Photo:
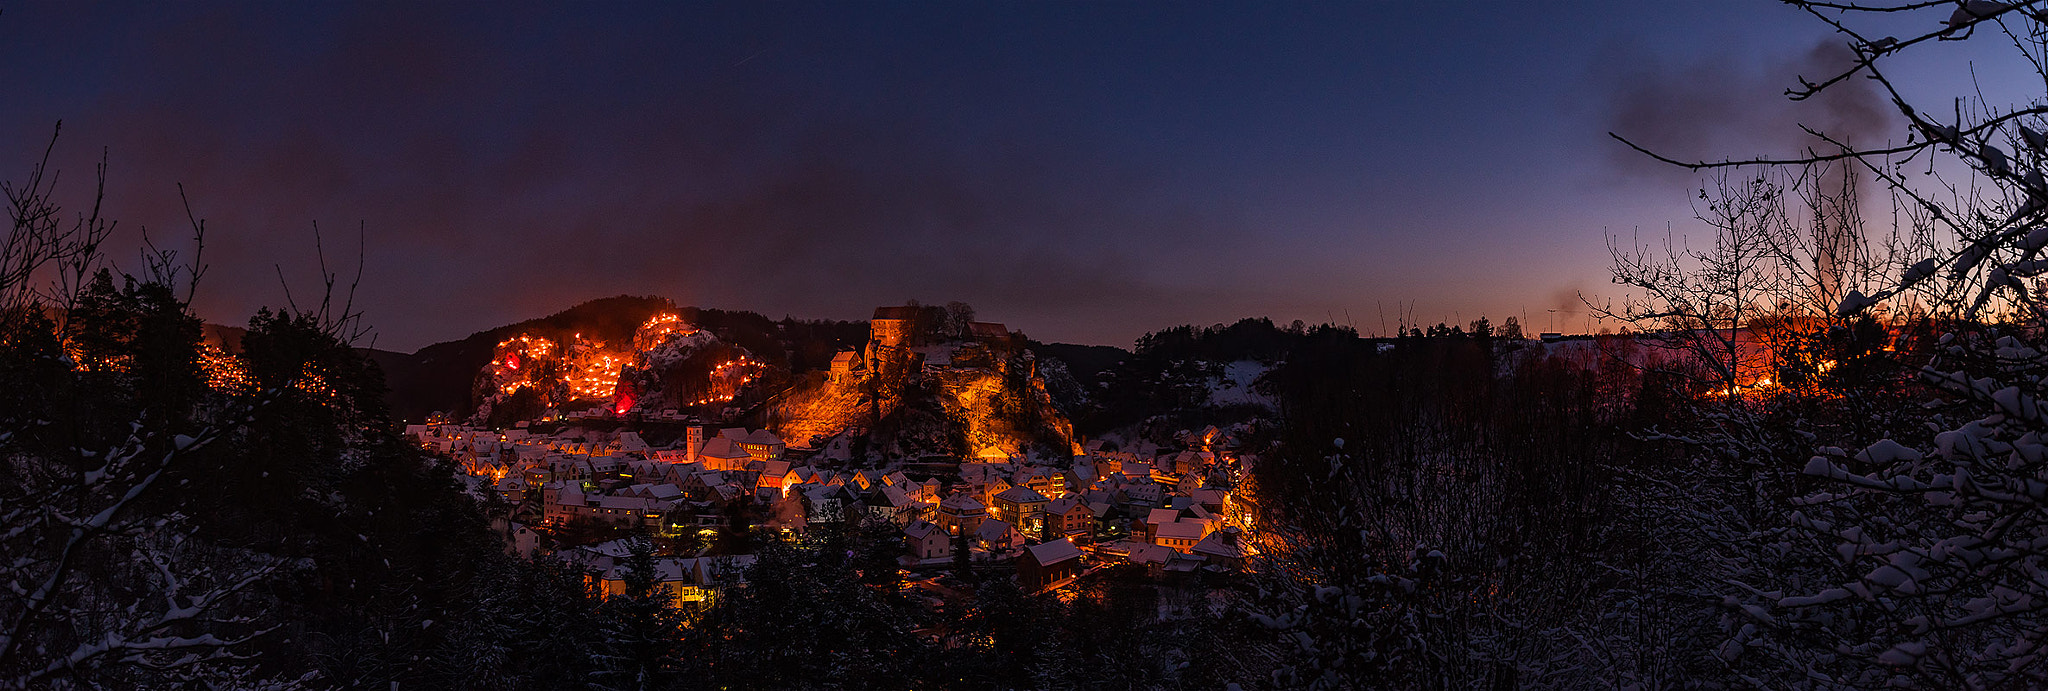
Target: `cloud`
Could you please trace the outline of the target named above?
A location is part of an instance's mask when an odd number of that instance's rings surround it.
[[[113,151],[115,216],[152,225],[183,219],[173,185],[183,182],[208,226],[209,281],[197,305],[208,318],[235,323],[259,306],[283,303],[275,274],[281,269],[301,301],[317,282],[311,226],[320,223],[331,267],[352,260],[359,225],[369,252],[361,303],[389,347],[413,347],[615,293],[660,293],[687,304],[848,318],[904,298],[975,301],[988,314],[1067,307],[1138,314],[1186,289],[1165,268],[1211,239],[1239,232],[1214,205],[1161,194],[1141,171],[1114,164],[1056,128],[1010,123],[958,128],[959,114],[920,99],[866,92],[889,83],[832,83],[746,38],[728,46],[646,28],[630,31],[572,16],[539,33],[499,26],[467,27],[442,9],[403,5],[330,9],[307,17],[204,13],[167,20],[121,78],[137,88],[108,90],[66,136],[76,153],[103,144]],[[1065,337],[1106,337],[1083,324]]]
[[[1784,92],[1802,77],[1815,82],[1832,77],[1848,67],[1854,56],[1838,38],[1826,38],[1800,52],[1769,57],[1755,67],[1734,56],[1723,55],[1675,65],[1643,46],[1618,45],[1608,48],[1595,71],[1595,78],[1610,96],[1605,105],[1605,129],[1669,158],[1688,161],[1798,156],[1809,149],[1829,151],[1827,143],[1802,131],[1802,125],[1853,145],[1875,146],[1898,134],[1898,117],[1883,94],[1865,80],[1853,79],[1835,84],[1821,94],[1802,103],[1789,100]],[[1661,184],[1680,180],[1690,185],[1696,174],[1652,159],[1615,142],[1608,143],[1610,166],[1620,176]]]

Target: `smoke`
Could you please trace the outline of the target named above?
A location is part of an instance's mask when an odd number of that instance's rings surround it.
[[[1802,79],[1813,83],[1832,78],[1852,66],[1855,55],[1837,38],[1826,38],[1800,53],[1776,57],[1747,72],[1740,61],[1726,57],[1673,68],[1647,53],[1617,50],[1610,56],[1609,66],[1634,65],[1633,69],[1609,71],[1612,98],[1607,121],[1609,130],[1663,156],[1683,161],[1709,161],[1760,158],[1786,159],[1838,150],[1808,129],[1855,148],[1875,148],[1899,131],[1900,119],[1883,92],[1866,79],[1852,78],[1832,85],[1807,101],[1792,101],[1784,92]],[[1845,261],[1865,239],[1862,219],[1873,217],[1865,205],[1873,201],[1874,182],[1868,172],[1851,162],[1828,163],[1819,177],[1807,181],[1806,195],[1818,195],[1825,211],[1817,217],[1806,209],[1791,209],[1794,218],[1807,222],[1817,270],[1814,298],[1821,305],[1835,304],[1843,289]],[[1617,143],[1609,147],[1615,173],[1654,186],[1700,188],[1700,174],[1658,161]]]
[[[1539,316],[1540,321],[1533,325],[1524,325],[1531,330],[1571,332],[1580,331],[1589,307],[1580,298],[1584,291],[1583,283],[1576,281],[1558,287],[1548,294],[1546,314]]]
[[[1606,107],[1605,129],[1661,155],[1681,161],[1712,161],[1760,157],[1794,157],[1811,150],[1827,153],[1833,147],[1802,130],[1802,126],[1849,144],[1865,148],[1878,145],[1897,132],[1898,118],[1884,94],[1865,79],[1846,79],[1807,101],[1793,102],[1784,93],[1802,77],[1817,82],[1834,76],[1850,66],[1854,54],[1838,39],[1828,37],[1799,53],[1772,57],[1759,67],[1747,67],[1742,60],[1728,55],[1684,65],[1671,65],[1643,47],[1611,47],[1595,74],[1612,96]],[[1654,183],[1694,183],[1695,173],[1657,161],[1617,143],[1610,143],[1610,161],[1617,174]]]

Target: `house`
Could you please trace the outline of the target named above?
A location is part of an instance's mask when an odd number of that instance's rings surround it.
[[[778,460],[759,462],[759,473],[756,486],[760,488],[770,488],[779,492],[787,487],[790,483],[789,476],[791,475],[788,461]]]
[[[990,519],[982,521],[974,533],[974,538],[982,544],[989,551],[993,553],[1005,552],[1021,545],[1024,537],[1010,524],[1000,520]]]
[[[1180,519],[1180,512],[1170,508],[1159,508],[1150,510],[1144,520],[1144,533],[1149,540],[1156,536],[1158,526],[1174,522]]]
[[[839,522],[845,520],[845,508],[848,499],[843,485],[805,485],[801,494],[806,521],[810,523],[822,523]]]
[[[1166,564],[1175,552],[1168,548],[1150,544],[1128,541],[1120,541],[1105,548],[1105,552],[1123,556],[1126,562],[1144,568],[1149,576],[1156,577],[1162,575]]]
[[[1016,486],[1026,486],[1050,499],[1065,495],[1064,483],[1059,480],[1052,469],[1033,466],[1018,471],[1013,480],[1012,484]]]
[[[1010,332],[1002,323],[978,322],[971,322],[968,326],[969,336],[975,340],[987,342],[998,342],[1007,341],[1010,337]]]
[[[735,442],[742,451],[755,460],[764,461],[775,461],[780,459],[787,445],[778,437],[765,429],[758,429]]]
[[[1161,485],[1141,479],[1127,484],[1122,488],[1123,502],[1132,506],[1153,507],[1160,507],[1163,494]]]
[[[732,470],[741,469],[754,458],[750,453],[743,449],[739,443],[729,437],[721,436],[707,440],[699,451],[696,460],[712,470]]]
[[[527,494],[528,484],[525,478],[514,475],[509,475],[499,480],[495,485],[494,489],[498,495],[505,503],[516,505],[523,502]]]
[[[917,520],[911,522],[905,529],[905,538],[911,556],[920,561],[937,560],[950,558],[952,554],[952,538],[943,527],[926,521]]]
[[[1204,538],[1205,524],[1195,521],[1176,521],[1158,525],[1155,530],[1154,544],[1184,552],[1191,550],[1197,542]]]
[[[743,581],[745,568],[751,565],[755,558],[750,555],[693,558],[681,557],[661,557],[654,560],[658,587],[668,591],[679,602],[702,602],[713,598],[717,591]],[[623,566],[624,557],[607,555],[596,556],[587,566],[596,572],[595,578],[600,593],[607,596],[625,593],[625,582]]]
[[[851,350],[845,350],[835,355],[830,365],[828,380],[833,383],[838,384],[853,383],[856,379],[856,373],[861,367],[862,362],[859,353]]]
[[[886,520],[901,524],[913,518],[920,504],[901,488],[890,486],[880,486],[879,490],[873,493],[867,501],[867,507],[870,515],[880,520]]]
[[[1015,486],[994,495],[991,515],[1021,529],[1034,533],[1038,532],[1042,527],[1044,509],[1048,503],[1047,498],[1038,492],[1026,486]]]
[[[986,517],[986,507],[967,493],[960,493],[947,498],[939,504],[937,522],[950,532],[959,531],[973,533]]]
[[[1017,570],[1020,587],[1029,592],[1042,589],[1051,584],[1077,576],[1083,568],[1080,550],[1069,540],[1062,539],[1026,548],[1017,562]]]
[[[894,360],[905,347],[911,345],[913,325],[922,309],[918,306],[878,307],[870,322],[870,335],[865,360],[871,371],[879,371],[884,360]]]
[[[509,522],[506,526],[508,552],[513,555],[524,558],[531,558],[539,546],[538,535],[534,530],[522,523],[514,522]]]
[[[1076,536],[1086,537],[1091,534],[1095,515],[1079,496],[1068,496],[1048,503],[1045,509],[1045,519],[1052,522],[1060,533],[1071,537]]]
[[[989,474],[986,479],[978,484],[980,491],[979,499],[986,505],[993,505],[996,496],[1012,488],[1008,480],[998,475]]]
[[[1244,544],[1239,530],[1235,528],[1226,528],[1211,533],[1198,542],[1191,548],[1190,552],[1204,557],[1211,563],[1228,568],[1237,568],[1242,566],[1248,550]]]

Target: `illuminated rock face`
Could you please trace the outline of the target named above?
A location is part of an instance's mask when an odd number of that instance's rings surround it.
[[[600,405],[614,414],[624,415],[637,409],[718,405],[731,401],[765,368],[742,348],[720,342],[715,336],[692,327],[671,311],[654,314],[638,328],[629,342],[618,348],[577,333],[559,339],[525,333],[499,343],[490,362],[479,376],[477,420],[488,419],[494,409],[509,404],[515,394],[531,389],[540,407],[557,409],[579,403]]]
[[[1045,394],[1031,355],[999,324],[974,322],[971,339],[931,343],[918,341],[917,307],[885,307],[877,310],[863,356],[847,353],[843,368],[837,359],[832,370],[802,381],[777,398],[767,416],[776,432],[793,445],[813,446],[850,429],[865,440],[864,448],[886,456],[965,455],[990,447],[1017,454],[1031,447],[1071,448],[1071,425]]]

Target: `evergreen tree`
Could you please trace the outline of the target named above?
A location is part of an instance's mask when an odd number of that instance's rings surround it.
[[[600,612],[603,628],[595,680],[602,688],[642,690],[666,688],[673,684],[679,666],[685,623],[671,592],[662,584],[662,571],[651,541],[641,538],[630,540],[628,554],[617,567],[624,584],[624,592],[605,599]]]

